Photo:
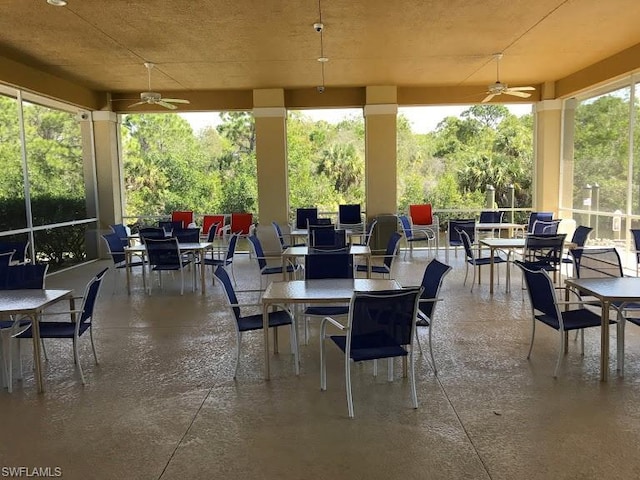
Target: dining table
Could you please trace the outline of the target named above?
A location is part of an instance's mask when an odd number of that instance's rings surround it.
[[[14,290],[0,290],[0,316],[13,316],[18,315],[27,317],[31,320],[32,330],[33,350],[35,378],[38,393],[44,392],[44,384],[42,376],[39,321],[43,311],[47,308],[61,301],[68,299],[70,303],[70,310],[75,311],[75,302],[72,295],[73,291],[64,289],[18,289]]]
[[[640,277],[605,277],[603,278],[571,278],[565,279],[565,285],[578,291],[583,294],[594,297],[600,301],[601,311],[601,344],[600,367],[600,379],[603,383],[608,381],[609,373],[609,316],[612,306],[619,308],[625,303],[640,302]],[[624,338],[618,334],[617,343],[617,350],[618,368],[622,373],[624,366]]]
[[[143,244],[128,246],[124,248],[125,255],[127,292],[130,294],[131,275],[131,270],[130,266],[134,257],[141,257],[146,260],[146,246]],[[211,250],[215,247],[213,242],[179,242],[178,245],[181,253],[192,253],[199,259],[203,259],[207,250]],[[206,287],[205,270],[201,264],[200,273],[200,278],[201,292],[204,296],[206,292]],[[143,266],[143,279],[146,284],[146,270]]]
[[[273,282],[268,285],[262,296],[264,344],[264,355],[265,359],[264,370],[264,380],[270,380],[269,329],[269,319],[268,315],[269,309],[278,304],[290,305],[303,304],[322,304],[345,303],[350,301],[355,291],[369,291],[396,290],[402,288],[396,280],[384,279],[318,279],[314,280],[294,280]]]

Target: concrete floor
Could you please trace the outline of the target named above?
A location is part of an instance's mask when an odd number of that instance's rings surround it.
[[[165,282],[162,294],[155,287],[153,297],[144,294],[140,275],[135,276],[132,295],[125,293],[124,272],[108,273],[97,308],[95,333],[100,364],[93,364],[88,338],[81,339],[81,353],[87,384],[83,387],[73,365],[70,343],[48,340],[49,362],[44,366],[46,393],[36,395],[29,343],[23,349],[25,380],[14,383],[14,392],[0,391],[0,467],[60,467],[64,479],[448,479],[640,479],[640,458],[636,453],[640,437],[640,331],[630,324],[627,330],[627,361],[625,378],[612,371],[609,383],[599,382],[599,329],[587,332],[584,358],[572,339],[558,380],[552,377],[557,350],[557,332],[539,326],[531,361],[526,359],[531,327],[528,299],[522,300],[519,273],[512,275],[512,294],[504,292],[504,279],[492,298],[486,282],[473,290],[462,286],[464,267],[462,254],[449,257],[454,269],[446,278],[436,316],[434,347],[439,370],[437,378],[423,355],[416,362],[419,409],[411,409],[409,381],[401,377],[400,361],[396,363],[394,383],[386,382],[386,366],[373,378],[370,365],[355,365],[352,371],[356,419],[347,418],[342,356],[336,347],[328,346],[328,391],[319,391],[319,353],[317,325],[313,326],[310,345],[301,347],[301,375],[295,377],[285,329],[282,334],[280,354],[272,356],[272,381],[262,380],[262,332],[245,335],[238,379],[233,381],[235,334],[231,315],[219,286],[212,287],[210,277],[206,295],[188,292],[179,296],[179,280]],[[75,288],[78,293],[105,262],[99,262],[48,278],[47,287]],[[418,284],[430,256],[421,250],[394,265],[396,277],[403,284]],[[258,287],[257,266],[244,255],[238,255],[236,273],[240,289]],[[612,366],[615,362],[615,341],[612,341]],[[419,330],[426,346],[426,330]]]

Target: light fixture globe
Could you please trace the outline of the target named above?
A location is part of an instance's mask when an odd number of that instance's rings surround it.
[[[67,5],[67,1],[65,0],[47,0],[47,3],[53,6],[59,6],[57,7],[65,6]]]

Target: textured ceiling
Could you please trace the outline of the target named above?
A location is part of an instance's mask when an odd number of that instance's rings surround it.
[[[495,81],[496,71],[491,54],[504,51],[500,79],[511,85],[533,85],[558,80],[640,43],[640,0],[435,0],[392,1],[386,0],[188,0],[68,0],[67,7],[52,7],[43,0],[0,0],[0,55],[97,91],[137,92],[148,88],[144,60],[157,63],[152,78],[152,88],[161,92],[199,90],[314,87],[323,83],[319,58],[321,38],[312,26],[322,14],[324,55],[330,59],[325,65],[324,83],[329,87],[352,87],[372,85],[423,86],[484,86]]]

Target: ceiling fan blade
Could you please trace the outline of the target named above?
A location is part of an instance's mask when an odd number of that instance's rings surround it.
[[[171,103],[186,104],[190,104],[190,101],[185,99],[167,98],[162,98],[162,101]]]
[[[519,87],[509,87],[509,90],[512,91],[534,91],[535,89],[535,87],[529,86],[523,86]]]
[[[162,106],[169,109],[176,109],[178,108],[174,105],[163,100],[158,100],[160,101],[155,102],[155,104]]]
[[[137,102],[128,106],[127,108],[135,107],[141,105],[148,103],[144,101],[140,101],[138,102]]]
[[[509,89],[504,92],[504,93],[508,95],[515,96],[523,98],[527,98],[531,96],[531,94],[529,93],[522,92],[518,91],[514,91],[510,89]]]
[[[483,99],[481,103],[486,103],[490,101],[490,100],[496,96],[495,94],[489,94]]]

